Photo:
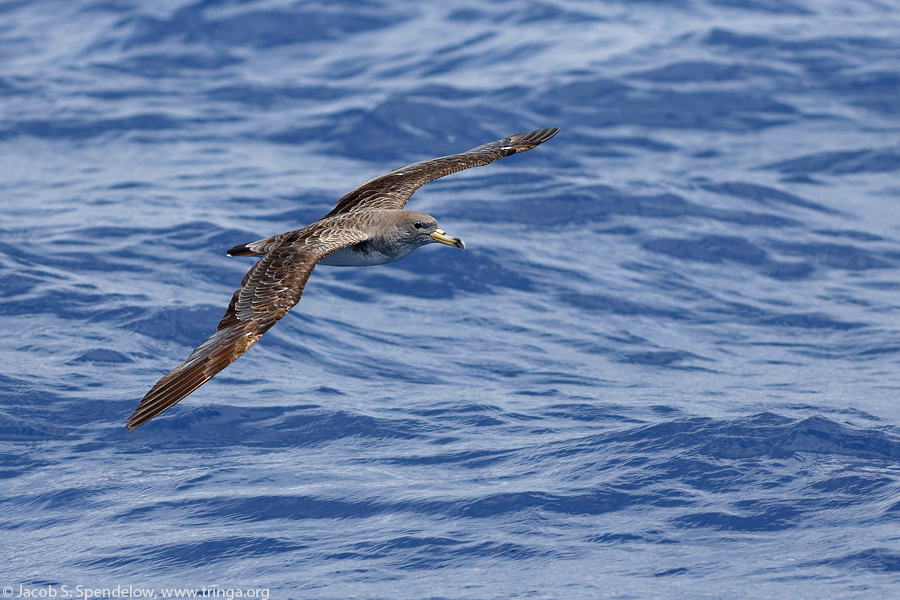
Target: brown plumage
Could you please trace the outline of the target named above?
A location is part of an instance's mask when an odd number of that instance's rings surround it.
[[[529,150],[554,136],[560,129],[548,128],[519,134],[480,146],[463,153],[410,164],[370,180],[344,196],[325,217],[306,227],[235,247],[227,251],[230,256],[263,255],[242,280],[214,334],[192,352],[188,359],[161,378],[144,397],[128,421],[127,429],[131,430],[165,411],[236,360],[299,301],[308,277],[319,262],[341,266],[361,266],[387,263],[404,257],[421,245],[436,242],[464,248],[462,240],[445,235],[432,216],[402,209],[415,191],[430,181],[467,168],[485,165],[512,154]]]

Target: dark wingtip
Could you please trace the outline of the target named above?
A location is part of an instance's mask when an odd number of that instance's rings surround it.
[[[125,427],[126,431],[130,431],[136,428],[144,423],[150,419],[142,419],[136,418],[137,410],[129,419]]]
[[[148,413],[144,410],[146,407],[139,406],[133,413],[129,419],[125,427],[126,431],[131,431],[147,422],[163,411],[151,412]]]
[[[523,152],[532,149],[555,136],[560,131],[559,127],[539,129],[528,132],[521,133],[511,136],[502,142],[504,150],[508,150],[511,153]]]
[[[559,132],[559,127],[548,127],[545,129],[536,129],[528,134],[529,137],[534,136],[533,140],[538,141],[545,142],[551,138]]]
[[[552,128],[547,128],[534,130],[525,134],[525,138],[524,136],[521,141],[530,141],[539,144],[544,142],[552,138],[560,131],[560,127],[554,127]]]

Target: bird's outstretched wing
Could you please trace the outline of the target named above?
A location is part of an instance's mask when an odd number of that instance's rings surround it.
[[[233,362],[250,348],[255,342],[299,301],[306,282],[318,261],[331,253],[365,239],[365,235],[356,229],[335,226],[335,218],[300,230],[291,242],[271,249],[250,269],[241,282],[241,288],[235,291],[227,310],[211,337],[193,351],[187,359],[160,379],[144,397],[127,424],[127,430],[134,429],[174,405]]]
[[[486,165],[498,159],[529,150],[550,139],[558,132],[560,128],[546,128],[518,134],[493,142],[482,145],[460,154],[452,155],[414,163],[394,170],[370,180],[354,189],[339,200],[336,206],[326,217],[359,210],[382,209],[402,209],[408,200],[418,188],[441,177],[469,168]]]

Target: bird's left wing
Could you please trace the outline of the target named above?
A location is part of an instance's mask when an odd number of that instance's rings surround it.
[[[334,219],[317,223],[303,230],[289,243],[270,249],[250,270],[241,281],[241,288],[235,291],[227,310],[211,337],[193,351],[187,359],[160,379],[144,397],[128,421],[127,429],[131,430],[148,421],[174,405],[233,362],[250,348],[255,342],[299,301],[306,282],[318,261],[331,253],[365,239],[365,233],[352,228],[335,226]]]

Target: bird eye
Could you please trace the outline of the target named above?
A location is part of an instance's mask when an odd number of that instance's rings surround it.
[[[417,229],[421,229],[427,226],[424,223],[420,222],[416,222],[415,221],[414,226]]]

